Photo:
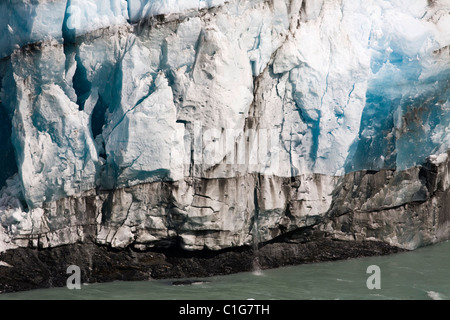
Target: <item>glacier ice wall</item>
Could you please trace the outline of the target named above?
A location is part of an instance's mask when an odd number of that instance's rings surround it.
[[[404,169],[422,163],[428,155],[441,152],[449,147],[441,139],[448,124],[449,74],[448,48],[449,32],[440,32],[449,27],[448,14],[448,6],[440,9],[430,9],[425,11],[416,4],[401,12],[391,9],[375,13],[381,17],[372,28],[369,45],[372,55],[370,69],[371,73],[366,94],[366,102],[362,115],[358,142],[354,145],[356,152],[348,160],[348,169],[370,169],[391,168]]]
[[[321,215],[328,210],[334,177],[361,170],[405,170],[425,162],[430,155],[443,154],[449,148],[450,2],[446,0],[384,1],[311,0],[247,1],[197,0],[187,1],[165,0],[112,0],[24,1],[14,0],[0,3],[0,88],[0,142],[3,146],[0,179],[0,207],[3,225],[20,233],[59,229],[56,217],[43,219],[42,207],[95,191],[99,194],[155,182],[181,183],[173,198],[182,218],[188,220],[183,240],[196,246],[192,230],[201,229],[232,232],[239,240],[223,240],[228,246],[244,242],[249,238],[238,233],[251,229],[258,219],[261,227],[288,221],[285,200],[291,197],[306,202],[297,207],[300,217]],[[194,187],[197,180],[243,179],[246,175],[275,177],[264,185],[272,190],[258,200],[258,205],[238,197],[225,209],[219,207],[228,201],[212,186],[214,196]],[[147,208],[141,211],[123,232],[117,232],[118,223],[99,231],[100,242],[126,244],[136,221],[167,235],[161,215]],[[275,193],[277,181],[297,177],[303,182],[296,196]],[[108,197],[131,210],[138,194]],[[243,189],[229,187],[234,192],[263,192],[260,182],[251,182]],[[310,185],[323,180],[330,184],[325,188]],[[266,228],[266,240],[279,233]],[[34,228],[32,221],[49,221]],[[152,217],[145,223],[144,212]]]

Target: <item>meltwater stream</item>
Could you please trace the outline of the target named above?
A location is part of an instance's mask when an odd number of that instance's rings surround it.
[[[142,299],[162,300],[181,299],[192,300],[201,299],[205,300],[214,299],[220,300],[227,299],[233,300],[248,299],[280,299],[284,300],[301,299],[412,299],[450,299],[450,241],[419,249],[414,251],[387,256],[354,259],[343,261],[331,262],[294,266],[275,269],[206,278],[201,278],[205,282],[189,285],[172,285],[173,280],[155,280],[136,282],[117,282],[97,284],[84,284],[80,290],[70,290],[66,288],[54,288],[7,294],[0,294],[0,300],[15,299]],[[380,266],[381,289],[367,289],[366,280],[372,275],[367,273],[367,268],[372,265]]]

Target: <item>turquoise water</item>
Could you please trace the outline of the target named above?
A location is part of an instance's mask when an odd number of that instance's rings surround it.
[[[0,294],[0,300],[15,299],[133,299],[169,300],[174,299],[201,300],[277,299],[287,300],[298,299],[420,299],[450,299],[450,241],[419,249],[414,251],[387,256],[354,259],[342,261],[311,264],[207,278],[200,278],[206,282],[190,285],[173,286],[171,280],[155,280],[136,282],[117,282],[97,284],[84,284],[79,291],[65,288],[44,289],[10,294]],[[371,275],[367,273],[367,268],[372,265],[380,266],[380,289],[368,290],[366,282]]]

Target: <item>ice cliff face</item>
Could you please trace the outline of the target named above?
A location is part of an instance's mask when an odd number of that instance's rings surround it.
[[[97,243],[120,247],[144,248],[178,242],[186,249],[218,249],[272,239],[288,230],[317,225],[338,238],[377,238],[409,249],[450,236],[446,230],[450,218],[444,215],[424,230],[419,223],[410,223],[403,233],[386,214],[386,225],[367,232],[367,214],[403,207],[411,203],[436,201],[436,192],[447,193],[447,182],[431,187],[427,173],[431,170],[445,182],[446,152],[450,144],[449,124],[450,118],[450,1],[435,1],[259,0],[237,1],[116,0],[108,1],[14,0],[0,3],[0,86],[0,143],[2,147],[0,182],[0,217],[6,245],[51,247],[93,237]],[[365,172],[388,172],[369,193],[359,194]],[[343,220],[351,212],[362,224],[353,226]],[[427,212],[439,216],[442,206],[432,205]],[[354,193],[342,193],[350,187]]]

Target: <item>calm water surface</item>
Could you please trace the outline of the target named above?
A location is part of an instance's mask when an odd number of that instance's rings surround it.
[[[361,258],[343,261],[311,264],[207,278],[200,278],[206,282],[190,285],[173,286],[171,280],[155,280],[136,282],[117,282],[97,284],[83,284],[81,290],[71,290],[64,288],[43,289],[9,294],[0,294],[0,300],[15,299],[43,299],[47,300],[60,299],[145,299],[158,300],[185,299],[189,300],[204,299],[230,300],[243,299],[280,299],[284,300],[301,299],[443,299],[450,300],[450,241],[423,248],[410,252],[381,257]],[[378,265],[381,271],[381,289],[368,290],[366,283],[369,276],[366,269],[371,265]]]

